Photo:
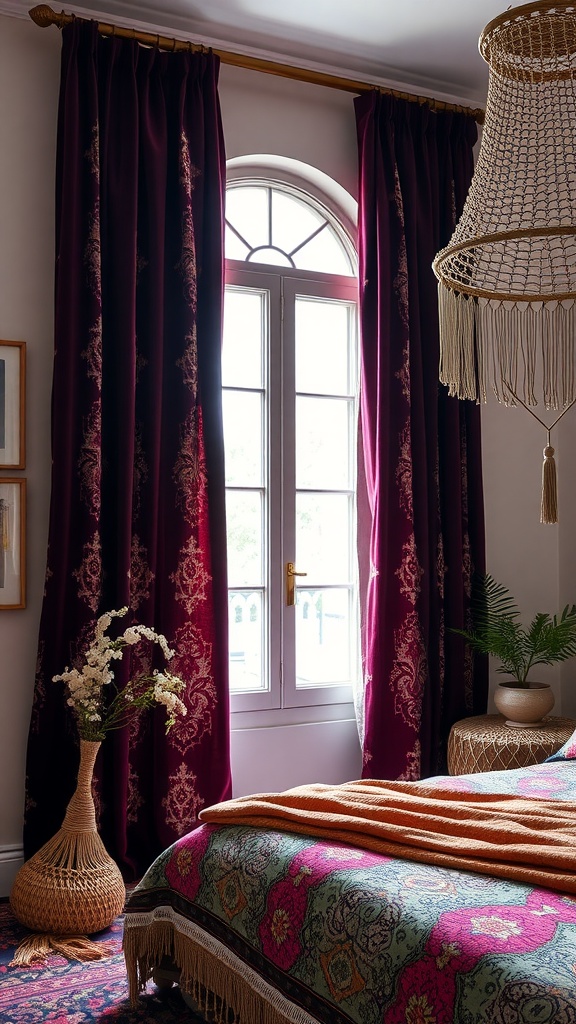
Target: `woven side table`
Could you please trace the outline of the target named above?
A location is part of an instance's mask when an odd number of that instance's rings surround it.
[[[471,717],[460,721],[453,726],[449,736],[447,756],[448,770],[451,775],[458,775],[497,770],[506,770],[540,763],[557,751],[572,734],[576,726],[576,720],[552,716],[544,719],[539,728],[509,728],[500,714]]]

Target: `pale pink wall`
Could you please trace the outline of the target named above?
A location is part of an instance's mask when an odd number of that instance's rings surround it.
[[[483,464],[485,493],[488,571],[511,591],[523,614],[523,619],[527,624],[536,612],[556,613],[569,599],[576,602],[576,578],[572,572],[571,586],[567,576],[570,563],[573,571],[576,547],[571,526],[574,520],[574,497],[570,495],[570,464],[574,459],[574,430],[571,443],[558,444],[558,469],[561,486],[559,494],[559,525],[544,525],[540,523],[542,456],[547,434],[522,407],[506,408],[490,396],[487,405],[482,407]],[[569,713],[569,703],[562,692],[561,666],[538,666],[538,677],[552,685],[556,700],[553,714]],[[539,407],[536,411],[545,422],[552,422],[555,415]],[[491,675],[491,691],[504,676],[495,674],[493,664]],[[565,583],[560,587],[560,572]],[[563,599],[561,589],[567,594]]]
[[[27,468],[13,475],[26,477],[28,495],[27,556],[28,601],[26,609],[0,612],[0,841],[0,895],[19,854],[23,809],[26,741],[30,715],[36,659],[37,636],[43,588],[46,553],[50,473],[50,388],[53,342],[52,320],[53,296],[55,116],[58,90],[60,42],[58,32],[40,31],[32,22],[0,16],[0,338],[27,342]]]

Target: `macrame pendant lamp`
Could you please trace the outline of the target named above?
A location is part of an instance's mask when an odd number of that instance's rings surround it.
[[[439,281],[440,350],[440,379],[455,397],[486,402],[490,387],[503,405],[523,405],[548,431],[544,454],[541,523],[557,523],[556,470],[549,432],[576,400],[576,5],[560,0],[556,2],[536,2],[511,9],[489,23],[480,37],[479,48],[490,69],[487,105],[478,161],[463,211],[449,245],[438,253],[432,266]],[[541,401],[547,410],[562,410],[550,427],[531,411]]]

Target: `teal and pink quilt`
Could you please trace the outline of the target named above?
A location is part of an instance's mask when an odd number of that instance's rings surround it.
[[[287,1021],[329,1024],[576,1024],[576,897],[522,883],[411,862],[305,836],[253,827],[204,825],[172,845],[155,861],[128,902],[124,929],[151,927],[155,921],[169,921],[182,937],[189,936],[241,977]],[[539,799],[576,800],[576,760],[561,760],[529,768],[431,780],[437,786],[469,792],[508,793]]]

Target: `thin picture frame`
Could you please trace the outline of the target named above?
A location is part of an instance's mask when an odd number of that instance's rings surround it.
[[[0,471],[11,469],[24,469],[26,457],[26,440],[25,433],[26,411],[26,342],[0,340]]]
[[[0,478],[0,611],[7,610],[22,609],[26,607],[26,478]]]

